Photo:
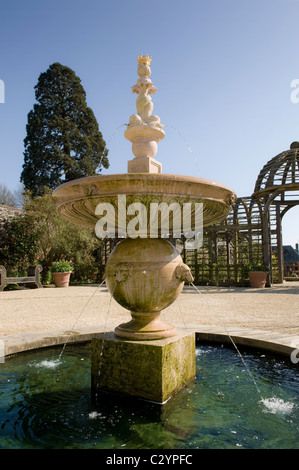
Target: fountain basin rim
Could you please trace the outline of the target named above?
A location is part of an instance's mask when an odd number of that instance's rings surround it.
[[[193,185],[201,185],[204,187],[216,188],[235,195],[234,191],[226,185],[212,180],[199,177],[182,175],[158,173],[118,173],[114,174],[101,175],[103,174],[89,176],[80,178],[70,181],[64,183],[54,190],[53,197],[61,197],[65,191],[70,189],[72,187],[84,184],[99,183],[107,181],[117,181],[121,180],[126,181],[143,180],[161,181],[175,183],[175,182],[182,183],[189,183]],[[122,194],[121,189],[118,194]]]
[[[178,331],[195,332],[197,342],[203,341],[207,341],[211,343],[226,343],[232,345],[230,338],[231,337],[237,346],[244,346],[277,354],[283,356],[289,356],[294,350],[294,342],[299,343],[298,336],[276,332],[276,333],[248,328],[241,328],[237,327],[230,329],[229,335],[220,327],[209,325],[190,325],[187,329],[182,325],[175,325],[178,329]],[[107,333],[117,325],[108,325],[107,330],[104,326],[98,326],[80,327],[71,333],[66,329],[46,330],[9,335],[0,337],[4,344],[5,357],[33,350],[62,346],[67,342],[67,344],[76,344],[90,342],[92,338],[99,334]],[[153,343],[158,340],[152,340]]]
[[[97,175],[81,178],[64,183],[55,190],[52,195],[55,201],[58,212],[66,219],[78,225],[94,228],[99,218],[96,214],[96,208],[99,203],[109,203],[118,210],[119,196],[126,196],[127,206],[133,202],[141,202],[147,205],[152,202],[170,204],[174,202],[183,207],[183,203],[203,203],[203,225],[207,226],[223,220],[229,213],[236,199],[236,194],[228,187],[214,181],[196,177],[162,174],[140,173],[127,173],[125,174]]]

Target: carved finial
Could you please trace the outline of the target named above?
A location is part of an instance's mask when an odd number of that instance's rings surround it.
[[[138,68],[137,72],[140,78],[148,78],[151,74],[151,70],[150,66],[152,58],[152,57],[147,54],[145,55],[141,55],[137,57],[138,64]]]
[[[148,64],[146,65],[150,65],[152,58],[151,56],[148,56],[148,54],[144,55],[141,54],[141,55],[137,57],[138,63],[139,65],[143,63]]]

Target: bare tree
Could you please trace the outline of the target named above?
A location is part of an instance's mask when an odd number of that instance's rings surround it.
[[[15,201],[15,207],[22,209],[23,209],[25,203],[28,202],[28,193],[25,189],[23,184],[21,182],[16,190],[14,190],[13,194]]]
[[[0,205],[5,205],[14,207],[17,205],[17,201],[12,191],[9,190],[6,185],[0,183]]]

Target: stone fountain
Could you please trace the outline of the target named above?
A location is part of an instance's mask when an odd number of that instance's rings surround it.
[[[132,144],[133,159],[128,162],[128,173],[122,174],[92,176],[75,180],[62,185],[53,192],[58,211],[66,219],[76,224],[93,228],[99,238],[106,237],[122,239],[113,250],[107,263],[105,273],[106,285],[114,299],[123,307],[131,312],[131,321],[117,326],[113,332],[98,334],[92,341],[92,389],[120,393],[163,403],[195,378],[195,334],[187,331],[178,331],[175,326],[165,322],[160,318],[161,312],[175,301],[183,289],[184,283],[193,281],[192,274],[175,247],[167,238],[192,237],[197,242],[201,239],[203,226],[214,224],[225,218],[231,209],[236,197],[234,192],[226,186],[206,179],[176,175],[162,174],[162,164],[155,159],[158,143],[164,138],[165,134],[159,117],[153,114],[153,103],[150,95],[157,91],[151,80],[151,57],[142,55],[138,59],[138,80],[131,90],[138,95],[136,102],[137,113],[131,116],[124,135]]]

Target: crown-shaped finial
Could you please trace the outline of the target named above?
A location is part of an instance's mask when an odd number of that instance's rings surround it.
[[[146,64],[150,65],[152,58],[151,56],[148,56],[148,54],[144,55],[141,54],[141,55],[137,57],[138,63],[139,64],[145,63]]]

